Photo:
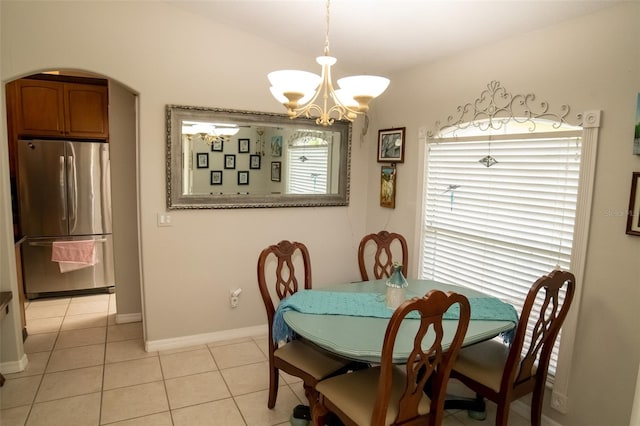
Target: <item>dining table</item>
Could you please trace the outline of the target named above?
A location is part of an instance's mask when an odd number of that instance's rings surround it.
[[[301,290],[281,301],[276,312],[273,327],[273,339],[277,341],[301,338],[328,352],[347,359],[372,364],[380,363],[383,343],[388,323],[394,310],[386,305],[387,279],[341,283],[311,290]],[[470,300],[471,316],[463,342],[463,347],[501,336],[508,342],[517,324],[518,316],[513,306],[495,297],[466,287],[424,279],[407,279],[408,284],[404,298],[422,297],[432,289],[461,293]],[[414,339],[420,323],[418,319],[409,315],[404,321],[398,333],[393,352],[393,363],[405,364],[413,348]],[[455,304],[445,315],[443,322],[444,336],[442,344],[444,350],[448,349],[457,327],[457,313]],[[484,412],[484,402],[467,398],[450,398],[445,404],[445,409],[466,409],[479,412]]]

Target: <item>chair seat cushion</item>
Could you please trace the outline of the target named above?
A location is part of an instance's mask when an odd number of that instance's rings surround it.
[[[332,356],[300,340],[293,340],[275,350],[274,357],[279,359],[307,373],[317,380],[327,377],[350,364],[350,361]]]
[[[352,420],[359,425],[367,425],[371,424],[372,413],[378,390],[378,381],[380,373],[380,367],[375,367],[338,376],[321,381],[316,387],[317,391],[337,406]],[[400,398],[406,387],[406,379],[405,366],[394,366],[393,373],[393,382],[389,405],[386,415],[385,424],[391,425],[398,415]],[[430,399],[424,394],[417,409],[420,415],[428,414],[430,410]]]
[[[495,340],[491,340],[480,343],[461,349],[452,369],[492,389],[496,392],[500,392],[500,386],[505,365],[509,352],[509,347]]]

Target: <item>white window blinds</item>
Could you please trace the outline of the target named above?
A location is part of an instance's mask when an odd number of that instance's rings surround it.
[[[580,165],[581,141],[579,131],[492,136],[490,140],[472,136],[448,139],[434,139],[428,146],[423,213],[424,222],[421,273],[422,278],[466,286],[494,295],[512,304],[520,311],[529,288],[536,279],[556,268],[570,269],[570,264]],[[549,372],[551,376],[555,373],[557,358],[557,343],[552,356]],[[489,167],[478,161],[489,156],[498,162]]]
[[[329,168],[329,148],[327,143],[323,145],[309,146],[291,146],[288,150],[288,184],[287,193],[292,194],[324,194],[328,192],[328,180],[327,175]]]

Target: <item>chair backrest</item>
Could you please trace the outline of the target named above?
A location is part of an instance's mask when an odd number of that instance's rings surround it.
[[[575,291],[575,278],[573,274],[566,271],[554,270],[550,274],[540,277],[532,286],[529,291],[524,304],[506,363],[501,383],[501,392],[509,392],[518,387],[527,387],[529,393],[534,385],[544,386],[546,380],[551,353],[557,337],[570,307]],[[540,307],[540,315],[532,315],[532,310],[537,302]],[[529,344],[526,353],[522,354],[525,343]],[[527,327],[533,330],[531,335],[527,337]]]
[[[388,278],[391,274],[394,261],[402,264],[402,273],[406,278],[408,270],[408,251],[406,239],[401,234],[385,231],[379,231],[381,232],[369,234],[363,237],[359,245],[358,254],[358,262],[362,280],[377,279]],[[372,259],[367,254],[367,248],[372,245],[375,246],[376,251]],[[394,252],[397,254],[399,250],[401,253],[401,259],[394,258]],[[368,275],[370,271],[372,276]]]
[[[419,419],[418,407],[426,388],[431,399],[430,411],[428,415],[433,421],[429,424],[441,424],[443,413],[446,387],[453,364],[462,344],[470,320],[470,307],[468,299],[464,296],[453,292],[445,293],[439,290],[432,290],[423,297],[407,300],[395,310],[387,327],[382,350],[377,398],[373,408],[372,425],[384,424],[390,400],[392,386],[393,354],[396,337],[404,319],[410,312],[418,311],[422,319],[414,340],[414,346],[406,364],[406,387],[400,399],[399,412],[394,424]],[[459,318],[450,346],[445,350],[442,345],[444,334],[443,315],[454,303],[459,305]]]
[[[284,298],[297,292],[299,288],[310,289],[312,286],[310,257],[307,247],[302,243],[283,240],[278,243],[267,247],[259,255],[257,266],[257,280],[267,314],[269,330],[269,341],[272,342],[272,332],[273,320],[278,303]],[[273,269],[266,265],[271,259],[276,260]]]

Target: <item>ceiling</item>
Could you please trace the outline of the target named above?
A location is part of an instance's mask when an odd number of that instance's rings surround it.
[[[385,75],[422,63],[428,62],[515,35],[532,31],[615,5],[621,0],[571,0],[567,1],[547,0],[347,0],[332,0],[330,7],[330,54],[338,59],[340,67],[354,73]],[[212,21],[243,30],[312,58],[322,55],[325,40],[326,18],[326,0],[166,0],[171,4],[205,17]]]

